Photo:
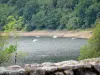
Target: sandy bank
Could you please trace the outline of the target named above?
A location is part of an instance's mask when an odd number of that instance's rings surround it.
[[[64,37],[69,37],[82,38],[90,38],[92,35],[92,31],[75,31],[77,30],[69,31],[53,31],[41,30],[43,31],[39,31],[25,32],[17,32],[19,36],[51,36]],[[3,32],[2,35],[5,35]]]
[[[83,38],[90,38],[92,35],[92,31],[33,31],[31,32],[19,32],[19,35],[22,36],[52,36],[65,37],[70,37]]]

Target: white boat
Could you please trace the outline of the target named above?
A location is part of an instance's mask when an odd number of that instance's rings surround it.
[[[72,40],[75,40],[77,38],[72,38]]]
[[[33,39],[33,42],[37,42],[38,40],[37,39]]]
[[[57,38],[59,36],[53,36],[53,38]]]
[[[36,36],[37,38],[41,36]]]

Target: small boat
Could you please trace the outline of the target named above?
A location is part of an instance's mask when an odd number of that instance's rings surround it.
[[[37,39],[33,39],[33,42],[37,42],[38,40]]]
[[[37,38],[41,36],[36,36]]]
[[[59,36],[53,36],[53,38],[57,38]]]
[[[72,38],[72,40],[75,40],[77,38]]]

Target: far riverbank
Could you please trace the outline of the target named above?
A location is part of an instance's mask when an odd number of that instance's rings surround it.
[[[87,38],[87,39],[91,37],[92,35],[92,31],[79,31],[75,30],[71,31],[60,31],[58,30],[54,31],[44,30],[40,30],[42,31],[38,31],[24,32],[20,32],[22,31],[18,32],[19,37],[20,36],[51,36],[64,37],[69,37],[82,38]],[[2,35],[5,35],[3,32]]]
[[[42,30],[41,31],[37,31],[27,32],[19,32],[18,34],[21,36],[51,36],[64,37],[69,37],[82,38],[87,38],[87,39],[91,37],[92,35],[92,31],[75,31],[77,30],[69,31],[57,31],[56,29],[56,31]]]

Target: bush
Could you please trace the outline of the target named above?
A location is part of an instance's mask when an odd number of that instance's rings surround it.
[[[82,47],[80,52],[80,56],[79,59],[85,59],[89,58],[100,57],[100,21],[99,19],[96,23],[96,28],[94,30],[93,36],[89,39],[88,44]]]
[[[12,53],[16,51],[16,46],[12,45],[10,45],[7,49],[6,45],[7,41],[5,40],[7,40],[4,36],[3,38],[0,34],[0,65],[6,62],[8,62],[12,54]]]

